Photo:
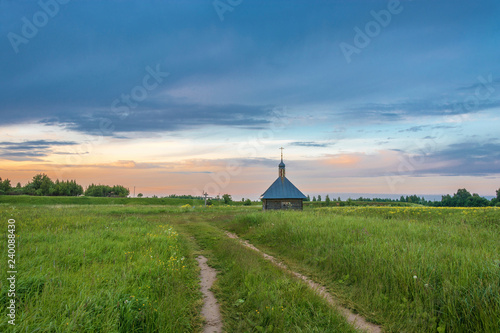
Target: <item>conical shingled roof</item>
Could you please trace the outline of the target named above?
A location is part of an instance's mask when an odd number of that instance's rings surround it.
[[[278,177],[274,183],[265,191],[261,198],[262,199],[306,199],[306,196],[285,177]]]

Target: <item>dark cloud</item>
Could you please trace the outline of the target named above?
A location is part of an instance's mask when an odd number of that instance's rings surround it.
[[[75,145],[79,143],[72,141],[57,141],[37,140],[32,141],[14,142],[0,142],[0,148],[5,149],[9,149],[13,150],[20,149],[31,149],[35,148],[40,149],[50,148],[52,146],[62,146]]]
[[[0,142],[0,158],[9,160],[20,161],[41,161],[40,157],[46,156],[52,153],[52,147],[57,146],[69,146],[79,144],[72,141],[56,141],[38,140],[33,141],[15,142]]]
[[[404,130],[400,130],[399,132],[417,132],[421,131],[425,128],[429,126],[423,125],[419,125],[421,126],[414,126]]]
[[[491,142],[465,142],[450,144],[446,148],[425,154],[415,155],[410,157],[403,153],[398,168],[400,174],[419,176],[429,175],[452,176],[481,176],[496,175],[500,174],[500,144]]]
[[[429,160],[434,163],[446,163],[450,165],[449,167],[433,168],[425,169],[426,172],[437,173],[444,175],[448,175],[455,176],[459,175],[480,176],[491,175],[500,173],[500,144],[475,142],[463,142],[449,145],[447,148],[428,156]]]
[[[72,130],[98,135],[112,136],[122,138],[120,133],[133,132],[167,132],[212,125],[253,129],[260,129],[269,124],[272,117],[273,111],[271,106],[258,106],[229,104],[221,105],[171,104],[158,105],[144,104],[133,110],[128,110],[124,113],[98,112],[83,114],[62,114],[56,118],[43,119],[39,122],[49,125],[63,125]]]
[[[293,146],[312,147],[328,147],[332,145],[328,143],[320,143],[308,141],[306,142],[301,141],[303,142],[293,142],[289,144]]]
[[[361,105],[353,106],[349,108],[350,113],[345,113],[346,118],[352,118],[368,122],[386,122],[402,120],[409,117],[430,116],[453,116],[477,112],[497,107],[500,107],[500,100],[487,100],[474,99],[454,102],[438,102],[416,101],[397,103],[387,103],[383,104],[377,103],[369,103]],[[419,131],[421,127],[416,126],[409,129],[411,131]]]
[[[293,1],[261,2],[258,7],[242,4],[227,12],[225,21],[221,22],[211,1],[166,1],[153,4],[147,1],[110,1],[74,2],[60,6],[60,12],[26,44],[19,45],[19,54],[14,52],[7,37],[1,40],[0,69],[3,79],[0,83],[0,108],[3,124],[15,124],[63,116],[78,129],[88,132],[90,123],[81,114],[90,114],[90,118],[110,107],[111,102],[143,82],[146,67],[161,64],[162,70],[171,73],[154,93],[174,88],[211,87],[220,84],[224,87],[212,94],[213,99],[245,105],[277,104],[305,106],[324,103],[336,110],[343,110],[339,105],[347,105],[347,113],[334,112],[328,121],[365,119],[371,122],[389,122],[398,121],[408,115],[460,113],[460,94],[450,95],[458,101],[438,106],[431,103],[365,104],[371,100],[400,100],[404,98],[427,98],[416,87],[425,85],[428,92],[434,83],[464,82],[464,77],[476,78],[479,66],[497,68],[498,50],[492,47],[485,50],[476,46],[496,42],[492,35],[496,30],[498,6],[495,1],[483,1],[481,5],[454,6],[453,2],[406,4],[397,24],[386,29],[348,67],[338,47],[339,42],[353,43],[353,26],[362,26],[371,18],[370,11],[384,8],[369,1],[333,1],[311,6],[309,1]],[[10,32],[21,34],[22,17],[32,18],[40,8],[37,2],[2,1],[0,34],[5,37]],[[204,116],[201,112],[190,115],[204,121]],[[482,101],[476,109],[488,108],[488,103]],[[446,53],[459,54],[450,61]],[[408,96],[409,88],[415,88],[416,92]],[[231,127],[238,119],[234,119],[227,124]],[[457,67],[465,59],[471,62]],[[473,54],[456,52],[474,50]],[[366,103],[359,106],[349,106],[354,103]],[[204,107],[212,108],[213,100]],[[475,90],[475,82],[467,88]]]

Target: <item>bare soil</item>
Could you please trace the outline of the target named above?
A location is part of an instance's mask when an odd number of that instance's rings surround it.
[[[346,319],[346,320],[356,328],[371,333],[378,333],[382,332],[381,327],[367,321],[361,316],[352,312],[348,309],[339,304],[339,302],[329,293],[325,287],[313,281],[305,275],[290,270],[286,265],[275,258],[263,252],[250,243],[246,240],[241,240],[236,234],[226,231],[226,235],[231,238],[239,240],[245,246],[262,254],[265,259],[268,260],[277,266],[286,271],[301,279],[312,289],[319,295],[325,299],[328,303],[339,311]]]
[[[208,258],[200,255],[196,259],[198,262],[200,269],[200,281],[201,291],[204,296],[204,304],[201,311],[201,315],[205,318],[205,325],[202,333],[207,333],[222,332],[222,319],[217,301],[213,293],[210,289],[216,279],[216,270],[207,265]]]

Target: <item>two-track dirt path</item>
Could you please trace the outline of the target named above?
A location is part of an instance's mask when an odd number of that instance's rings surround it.
[[[352,312],[348,309],[340,305],[338,301],[329,293],[325,287],[313,281],[305,275],[290,270],[286,265],[275,258],[263,252],[247,241],[239,238],[236,234],[226,231],[226,235],[231,238],[239,240],[243,245],[256,251],[263,255],[263,257],[284,270],[303,280],[311,288],[318,294],[324,298],[328,303],[339,311],[346,319],[346,320],[356,328],[371,333],[378,333],[382,332],[381,327],[367,321],[361,316]]]
[[[205,318],[205,325],[202,333],[212,333],[216,332],[218,333],[222,332],[222,319],[217,301],[213,293],[210,289],[216,279],[216,270],[207,265],[208,258],[200,255],[196,259],[198,262],[200,269],[200,281],[201,291],[204,296],[204,304],[201,311],[201,315]]]

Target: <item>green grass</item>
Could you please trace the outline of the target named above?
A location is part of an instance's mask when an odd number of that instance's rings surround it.
[[[255,252],[226,237],[221,229],[229,229],[247,238],[266,251],[279,257],[291,267],[324,284],[348,306],[384,328],[388,332],[498,332],[500,328],[500,210],[494,208],[354,207],[309,209],[302,212],[261,212],[259,206],[218,206],[205,208],[184,203],[153,205],[115,202],[116,198],[92,198],[83,205],[85,198],[15,197],[21,203],[1,202],[0,219],[4,228],[0,249],[7,261],[7,219],[16,218],[17,315],[15,328],[0,321],[0,331],[29,332],[196,332],[201,330],[202,322],[199,313],[202,304],[196,256],[202,254],[209,258],[209,264],[219,271],[218,279],[213,289],[220,303],[226,332],[353,332],[342,317],[302,282],[272,265]],[[6,285],[7,269],[0,271],[0,311],[5,312],[8,298]]]
[[[112,205],[29,205],[1,205],[0,220],[15,218],[17,239],[16,326],[12,327],[5,320],[0,323],[0,332],[200,332],[203,321],[199,314],[203,298],[199,290],[198,266],[194,258],[201,252],[209,258],[209,264],[216,267],[219,273],[214,290],[221,305],[225,330],[231,332],[354,332],[350,325],[324,301],[301,282],[262,259],[259,255],[224,235],[222,231],[208,223],[233,219],[235,215],[255,211],[256,207],[215,207],[195,210],[191,207]],[[0,310],[6,314],[7,294],[5,269],[0,274],[1,283]],[[6,254],[6,240],[0,248]]]
[[[219,219],[219,216],[201,215],[196,218],[201,222],[183,223],[177,227],[195,237],[203,252],[209,259],[209,264],[218,270],[218,279],[214,288],[217,298],[221,305],[225,331],[231,332],[355,332],[355,330],[333,309],[303,283],[264,260],[261,255],[243,246],[237,241],[229,238],[219,229],[202,221]]]
[[[30,196],[24,195],[16,196],[0,195],[0,204],[31,205],[55,205],[62,204],[66,205],[70,204],[75,205],[154,205],[171,205],[178,206],[188,204],[192,206],[200,206],[204,204],[204,200],[171,198],[144,198],[112,197],[88,197],[84,196],[74,197],[42,196]]]
[[[367,207],[353,208],[347,207],[300,212],[272,212],[248,214],[233,221],[219,224],[236,232],[285,260],[291,265],[325,283],[343,299],[344,303],[374,321],[383,325],[388,332],[499,332],[500,326],[500,210],[495,208],[473,209],[386,207],[379,208]]]
[[[16,268],[18,272],[16,288],[17,311],[15,328],[2,319],[0,326],[0,331],[28,332],[194,332],[201,325],[198,313],[201,303],[201,296],[198,290],[198,268],[185,238],[178,235],[169,223],[168,215],[159,212],[156,219],[147,221],[139,215],[121,211],[115,206],[45,206],[33,207],[3,206],[0,212],[0,218],[7,234],[7,218],[14,218],[16,222],[17,245]],[[6,279],[6,268],[0,274],[1,291],[0,298],[0,312],[6,313],[7,296]],[[0,247],[7,261],[6,236]]]

